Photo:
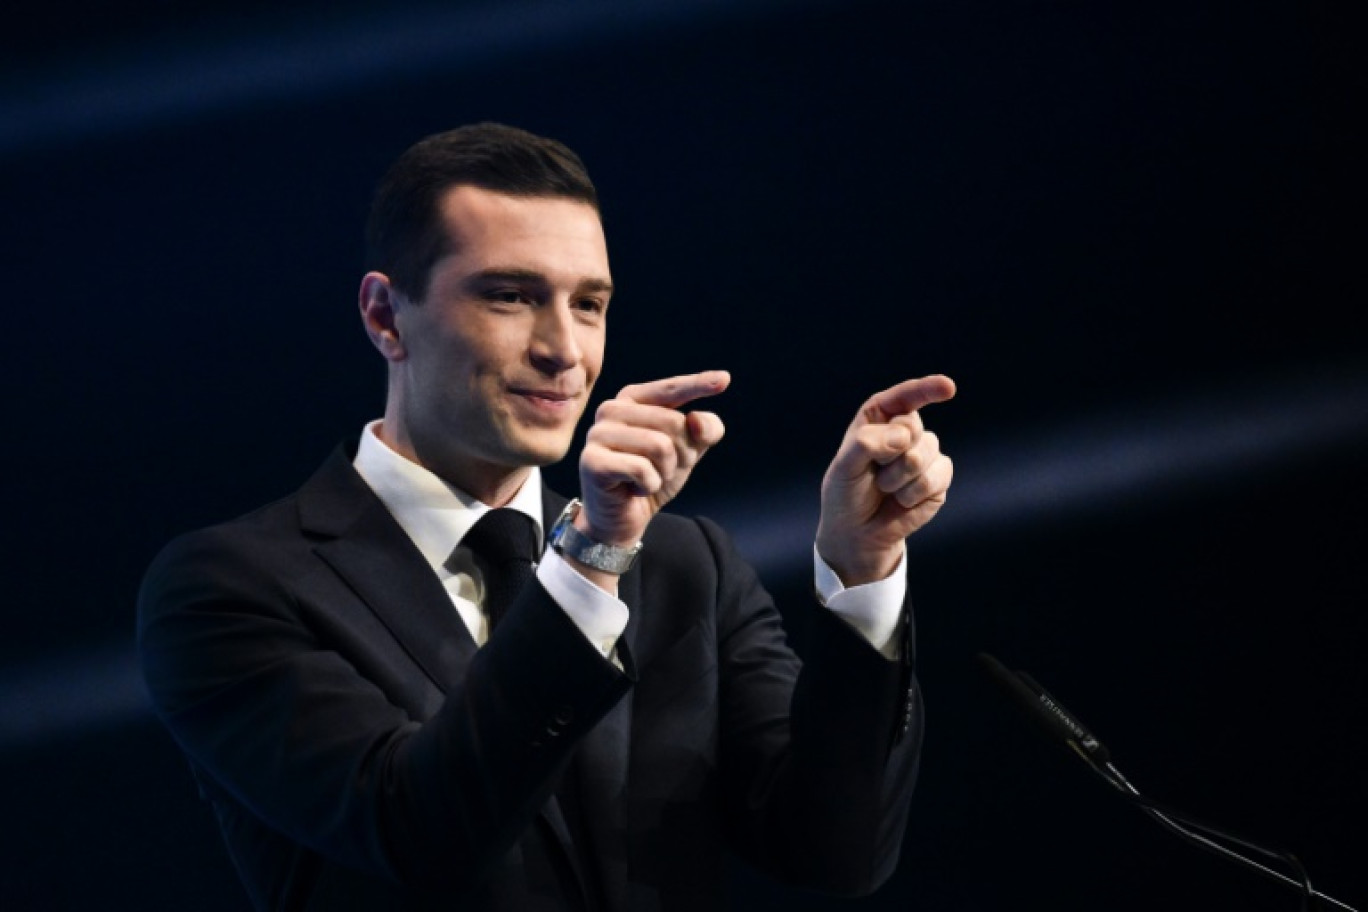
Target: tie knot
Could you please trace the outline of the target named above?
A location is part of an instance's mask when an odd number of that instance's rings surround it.
[[[537,527],[532,519],[519,511],[509,508],[498,508],[487,511],[475,524],[462,542],[479,556],[491,562],[506,563],[512,561],[537,562]]]

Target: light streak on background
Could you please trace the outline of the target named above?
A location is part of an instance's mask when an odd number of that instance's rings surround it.
[[[957,463],[950,504],[918,540],[918,549],[956,546],[975,534],[1047,520],[1075,519],[1131,506],[1143,499],[1180,494],[1194,486],[1283,469],[1306,471],[1297,461],[1368,437],[1368,369],[1319,370],[1315,376],[1276,380],[1222,393],[1204,393],[1177,404],[1146,406],[1072,425],[1047,429],[1035,438],[946,447]],[[146,721],[150,714],[131,644],[112,644],[0,671],[0,750]],[[807,573],[818,508],[811,480],[784,485],[740,503],[704,504],[691,511],[721,520],[763,576],[773,580],[785,574]]]
[[[525,0],[468,6],[403,7],[323,20],[282,17],[269,34],[257,31],[232,38],[173,45],[164,42],[129,48],[98,60],[65,61],[44,72],[12,73],[0,89],[0,156],[101,136],[116,135],[265,103],[298,102],[429,74],[465,72],[491,62],[516,64],[536,51],[650,37],[664,30],[830,5],[812,0],[558,0]]]
[[[1114,510],[1208,482],[1236,480],[1368,436],[1368,369],[1356,366],[1319,369],[1314,375],[1276,379],[1223,390],[1197,392],[1183,402],[1140,405],[1014,440],[940,441],[956,465],[948,506],[916,540],[918,552],[957,544],[969,535],[1046,520],[1076,519],[1096,512]],[[741,505],[703,505],[693,511],[718,519],[733,535],[739,547],[764,575],[801,571],[817,525],[818,503],[810,481],[800,486],[774,490]]]

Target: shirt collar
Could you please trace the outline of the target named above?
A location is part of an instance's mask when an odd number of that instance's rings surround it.
[[[364,427],[353,466],[413,541],[433,569],[442,568],[455,547],[475,523],[490,507],[391,449],[377,435],[381,420],[374,420]],[[525,483],[507,506],[528,515],[534,522],[542,538],[542,495],[539,469],[533,466]]]

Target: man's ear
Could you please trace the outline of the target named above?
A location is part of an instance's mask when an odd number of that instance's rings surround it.
[[[369,272],[363,277],[359,292],[359,305],[362,319],[367,334],[377,349],[388,362],[402,361],[407,355],[396,321],[396,311],[402,293],[395,288],[387,276],[378,272]]]

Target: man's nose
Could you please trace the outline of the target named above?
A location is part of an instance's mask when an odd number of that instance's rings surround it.
[[[542,308],[538,313],[531,346],[531,359],[538,369],[549,372],[560,372],[576,365],[581,359],[582,353],[575,330],[574,315],[568,301],[564,301]]]

